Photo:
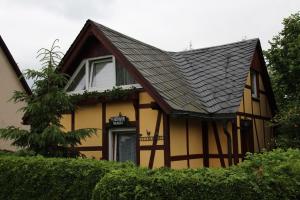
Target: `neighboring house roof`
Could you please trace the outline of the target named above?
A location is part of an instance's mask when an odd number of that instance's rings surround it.
[[[13,57],[10,52],[0,34],[0,47],[3,51],[8,60],[14,71],[17,77],[20,81],[24,89],[27,93],[27,94],[31,94],[31,90],[28,85],[19,68]]]
[[[178,52],[171,52],[165,51],[144,43],[120,33],[95,22],[88,20],[85,26],[67,53],[64,59],[61,67],[61,71],[66,71],[64,64],[74,50],[76,45],[84,33],[90,26],[97,39],[112,50],[117,55],[119,59],[124,60],[125,66],[138,78],[145,89],[148,89],[161,106],[173,114],[202,115],[203,117],[216,116],[224,117],[237,112],[239,108],[247,78],[256,48],[261,45],[258,39],[247,40],[230,44],[207,48]]]

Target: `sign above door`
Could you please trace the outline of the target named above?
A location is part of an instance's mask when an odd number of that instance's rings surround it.
[[[118,116],[114,116],[109,119],[109,122],[110,126],[116,127],[117,126],[128,126],[128,124],[129,120],[127,116],[123,116],[120,112]]]

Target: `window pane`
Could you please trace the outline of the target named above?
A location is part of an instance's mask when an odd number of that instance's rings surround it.
[[[257,92],[258,92],[257,89],[258,89],[257,86],[257,73],[254,71],[252,71],[251,74],[251,85],[252,97],[258,97]]]
[[[128,72],[127,69],[119,65],[117,65],[116,70],[116,77],[117,83],[116,81],[117,86],[124,85],[136,84],[136,82],[133,78]]]
[[[86,88],[85,71],[85,67],[83,66],[74,79],[68,88],[67,91],[74,91],[85,90]]]
[[[117,148],[117,161],[123,162],[128,161],[136,162],[136,136],[137,135],[128,133],[129,134],[123,133],[119,133],[117,137],[117,143],[118,147]]]
[[[115,71],[113,67],[113,63],[109,60],[110,61],[97,62],[93,63],[93,69],[89,72],[91,72],[91,87],[101,88],[106,89],[111,88],[114,86],[115,82]]]

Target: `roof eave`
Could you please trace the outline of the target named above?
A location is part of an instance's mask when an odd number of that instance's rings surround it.
[[[170,116],[174,118],[193,118],[207,120],[229,120],[236,119],[236,113],[201,113],[185,111],[176,110],[171,113]]]

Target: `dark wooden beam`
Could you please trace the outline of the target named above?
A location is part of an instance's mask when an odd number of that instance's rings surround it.
[[[222,151],[222,147],[221,145],[219,136],[216,122],[214,121],[212,122],[213,128],[213,130],[214,134],[217,147],[218,153],[220,155],[224,154],[223,153]],[[220,162],[222,167],[226,167],[225,164],[224,158],[220,157]]]
[[[140,136],[140,122],[139,105],[139,94],[137,99],[133,101],[133,105],[135,110],[136,128],[136,163],[139,167],[140,163],[140,138],[139,140]]]
[[[73,148],[79,151],[102,151],[102,146],[80,146],[79,147],[75,147]]]
[[[157,119],[155,129],[153,142],[152,146],[156,146],[157,144],[159,132],[160,125],[161,119],[162,114],[160,110],[159,110],[157,115]],[[151,152],[149,162],[148,168],[149,167],[151,170],[153,167],[155,155],[155,151],[156,153],[155,149],[152,149]]]
[[[106,127],[106,103],[102,103],[102,149],[103,147],[102,153],[102,157],[104,160],[108,160],[108,135]]]
[[[71,114],[71,130],[74,131],[75,129],[75,112],[74,110]]]
[[[167,167],[171,167],[171,163],[170,156],[171,158],[170,147],[170,121],[169,115],[168,115],[165,113],[163,113],[163,128],[164,144],[164,166]]]
[[[186,147],[187,155],[188,157],[190,153],[189,152],[189,121],[187,118],[185,122],[186,130]],[[187,161],[188,168],[190,168],[190,161],[188,158]]]
[[[181,155],[171,156],[171,161],[178,161],[192,159],[203,159],[204,157],[204,155],[202,154],[190,154],[189,156],[187,155]],[[208,158],[213,159],[220,159],[220,158],[224,159],[228,159],[228,154],[208,154]],[[238,158],[243,158],[243,155],[242,154],[238,154]]]
[[[158,104],[154,102],[150,102],[152,103],[140,104],[139,103],[139,108],[142,109],[151,109],[155,110],[160,109]]]
[[[209,156],[208,158],[209,151],[208,130],[208,122],[206,121],[202,121],[202,134],[203,150],[203,166],[205,167],[209,167]]]
[[[165,146],[163,145],[158,145],[154,146],[150,145],[142,145],[144,146],[140,146],[140,150],[145,150],[143,151],[148,150],[164,150]]]
[[[253,114],[249,113],[237,112],[237,115],[247,117],[259,119],[267,120],[271,120],[271,118],[270,117],[266,117]]]
[[[238,137],[237,133],[238,135],[237,130],[237,120],[234,120],[232,124],[232,131],[233,147],[233,151],[234,163],[235,165],[238,164],[239,160],[238,155],[239,151],[238,153]]]

